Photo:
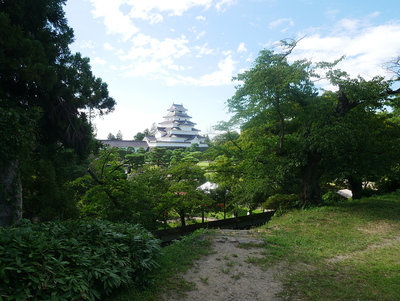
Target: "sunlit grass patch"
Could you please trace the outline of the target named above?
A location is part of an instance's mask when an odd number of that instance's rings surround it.
[[[400,195],[393,194],[386,196],[365,199],[339,204],[329,207],[316,208],[305,211],[294,211],[273,219],[263,230],[267,243],[265,247],[264,258],[255,262],[265,268],[279,262],[285,262],[290,271],[283,279],[285,287],[282,297],[304,300],[400,300],[400,260],[398,255],[400,250],[400,239],[399,235],[400,225]]]

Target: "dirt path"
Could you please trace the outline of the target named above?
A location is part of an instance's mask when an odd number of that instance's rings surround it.
[[[171,297],[164,299],[170,301],[179,300],[194,301],[198,300],[211,301],[254,301],[258,300],[267,301],[275,301],[280,300],[274,295],[282,290],[282,286],[275,276],[279,271],[275,268],[264,270],[251,262],[253,258],[261,257],[266,255],[261,254],[265,249],[256,247],[248,248],[237,247],[240,244],[259,244],[263,243],[262,239],[258,237],[257,232],[250,230],[217,230],[214,234],[206,236],[213,241],[213,245],[212,254],[209,255],[196,262],[194,267],[187,272],[183,277],[188,281],[192,282],[197,286],[195,290],[188,292],[186,297],[182,299]]]

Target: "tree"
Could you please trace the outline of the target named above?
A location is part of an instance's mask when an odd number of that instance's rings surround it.
[[[63,10],[64,0],[41,0],[33,2],[26,0],[19,1],[5,0],[0,2],[0,24],[2,31],[0,39],[0,114],[7,120],[13,119],[13,122],[2,124],[0,141],[0,188],[0,205],[3,215],[0,220],[0,226],[7,226],[20,220],[22,207],[22,187],[28,188],[21,180],[22,165],[40,158],[47,160],[48,164],[55,166],[54,155],[42,158],[50,153],[42,150],[49,147],[61,153],[73,151],[74,160],[83,160],[95,146],[92,126],[85,110],[105,114],[113,110],[115,102],[108,94],[107,85],[100,79],[94,77],[90,69],[89,60],[79,54],[70,54],[69,45],[73,40],[73,30],[68,27]],[[59,186],[69,180],[55,174]],[[7,140],[13,141],[14,149],[6,145]],[[27,203],[31,200],[24,198]]]
[[[139,132],[132,138],[136,141],[142,141],[146,135],[144,134],[145,133]]]
[[[156,123],[153,123],[150,129],[148,128],[146,128],[143,132],[139,132],[134,136],[134,140],[137,141],[141,141],[143,140],[145,136],[150,136],[155,135],[156,131],[157,131],[157,127]]]
[[[80,205],[82,216],[88,218],[97,218],[106,219],[115,222],[124,222],[139,223],[150,229],[154,229],[157,213],[155,210],[156,204],[162,194],[166,192],[164,177],[164,171],[154,168],[135,173],[129,179],[124,169],[128,161],[120,159],[117,148],[106,148],[101,150],[98,156],[91,163],[87,174],[77,179],[71,184],[78,192],[76,198]]]
[[[244,183],[245,187],[258,187],[264,184],[264,189],[250,189],[247,195],[250,200],[252,192],[265,197],[274,192],[279,193],[298,193],[301,206],[320,203],[321,199],[320,181],[323,176],[333,178],[345,177],[351,184],[357,198],[359,185],[366,177],[381,174],[378,159],[389,165],[393,163],[393,154],[396,138],[393,130],[396,126],[383,116],[376,113],[386,105],[390,105],[389,97],[397,92],[390,90],[390,83],[379,76],[367,81],[360,77],[352,80],[344,71],[334,69],[337,62],[330,63],[322,62],[314,64],[304,59],[290,63],[288,57],[297,43],[284,43],[287,48],[281,54],[270,50],[262,50],[251,69],[233,78],[243,83],[236,87],[236,94],[227,102],[230,112],[234,114],[230,123],[240,123],[242,132],[240,138],[231,142],[236,148],[224,148],[229,151],[234,150],[235,166],[240,184]],[[313,82],[317,75],[316,69],[324,70],[331,83],[339,88],[337,92],[328,92],[323,95],[318,94]],[[373,155],[377,161],[366,160]],[[369,145],[370,149],[363,149],[363,145]],[[364,129],[373,126],[368,132]],[[366,164],[373,161],[376,165]]]
[[[119,130],[117,134],[115,136],[114,134],[110,132],[107,137],[107,140],[123,140],[123,135],[121,131]]]
[[[166,200],[170,207],[178,213],[180,217],[182,226],[186,226],[186,214],[195,208],[201,206],[203,203],[204,198],[203,194],[199,191],[197,189],[201,184],[205,182],[204,171],[195,164],[186,162],[174,165],[168,168],[168,175],[167,179],[169,186]]]
[[[147,160],[148,162],[159,167],[162,166],[166,166],[169,164],[172,151],[162,147],[156,147],[147,153],[146,152]]]
[[[123,140],[123,135],[121,131],[119,130],[116,136],[116,140]]]
[[[125,159],[129,165],[129,172],[136,171],[143,167],[145,165],[146,151],[143,149],[145,148],[139,148],[137,152],[136,153],[134,152],[126,155],[125,158]]]
[[[327,93],[327,97],[335,97],[337,102],[330,130],[334,133],[328,143],[329,151],[337,154],[335,159],[329,153],[325,155],[324,163],[327,167],[327,173],[338,179],[347,180],[352,191],[355,199],[362,197],[363,181],[376,181],[386,173],[388,169],[399,162],[398,156],[395,150],[399,147],[399,122],[390,119],[392,114],[388,114],[385,110],[392,102],[390,96],[396,93],[390,88],[392,81],[384,81],[383,77],[377,76],[368,81],[360,77],[352,79],[344,72],[327,74],[331,77],[331,82],[340,88],[336,93]],[[343,136],[347,139],[336,139]]]
[[[297,42],[283,44],[288,48],[282,53],[276,53],[270,50],[262,50],[250,70],[238,75],[234,79],[244,83],[237,86],[235,95],[227,101],[230,112],[234,114],[231,123],[242,123],[242,130],[252,129],[249,133],[258,133],[266,136],[266,140],[261,140],[261,147],[257,145],[254,149],[262,153],[256,154],[252,151],[253,157],[252,161],[254,166],[268,166],[267,157],[270,161],[283,163],[284,159],[290,157],[289,153],[292,148],[291,144],[286,146],[287,140],[292,141],[301,124],[298,120],[307,105],[317,100],[316,90],[311,80],[313,73],[310,61],[302,60],[289,63],[287,59]],[[318,172],[318,158],[311,149],[306,154],[306,160],[303,164],[302,180],[303,192],[303,198],[309,201],[319,197],[318,187],[313,183],[315,176],[311,177],[308,172]],[[314,168],[306,171],[310,167]],[[312,166],[316,163],[315,168]]]
[[[108,140],[117,140],[116,136],[114,134],[110,133],[109,133],[107,137]]]

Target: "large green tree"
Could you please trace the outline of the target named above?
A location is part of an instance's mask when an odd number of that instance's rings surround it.
[[[30,166],[29,170],[33,178],[43,166],[38,166],[39,170],[35,171],[33,164],[38,161],[47,162],[50,177],[49,185],[62,185],[67,179],[63,179],[54,159],[63,157],[51,153],[48,149],[61,154],[72,151],[75,162],[86,158],[94,144],[93,131],[90,121],[92,114],[105,114],[113,110],[115,102],[108,94],[107,85],[99,78],[93,76],[88,59],[70,52],[69,45],[73,40],[73,30],[68,26],[63,9],[66,0],[39,0],[34,2],[27,0],[16,1],[6,0],[0,2],[0,113],[1,117],[0,148],[0,226],[6,226],[20,220],[22,210],[22,188],[31,189],[21,182],[21,166]],[[60,162],[67,165],[70,161]],[[34,182],[29,180],[26,184]]]
[[[237,145],[235,170],[246,187],[257,187],[257,190],[250,188],[250,192],[257,192],[263,196],[273,193],[298,193],[302,205],[319,203],[321,199],[321,179],[324,175],[329,180],[341,178],[348,180],[357,198],[360,184],[366,179],[382,174],[382,166],[388,167],[394,161],[393,150],[397,142],[398,125],[389,122],[384,113],[379,113],[386,105],[390,105],[389,97],[397,92],[390,89],[391,82],[378,77],[368,81],[360,77],[355,79],[350,78],[346,73],[335,69],[336,62],[314,64],[306,60],[290,62],[289,57],[297,43],[284,43],[285,49],[281,54],[270,50],[263,50],[250,69],[234,78],[240,82],[233,97],[227,101],[230,112],[234,114],[230,123],[240,123],[242,132],[240,138],[230,144]],[[317,77],[317,71],[324,71],[331,84],[338,87],[337,91],[319,95],[313,81]],[[248,199],[253,198],[250,193]]]

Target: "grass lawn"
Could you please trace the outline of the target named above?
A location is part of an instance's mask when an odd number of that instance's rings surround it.
[[[263,229],[267,242],[265,246],[265,257],[257,263],[266,268],[272,264],[283,263],[291,272],[283,277],[285,289],[281,296],[289,300],[400,300],[400,193],[390,195],[367,198],[357,201],[345,202],[331,206],[302,211],[294,211],[272,219]]]

